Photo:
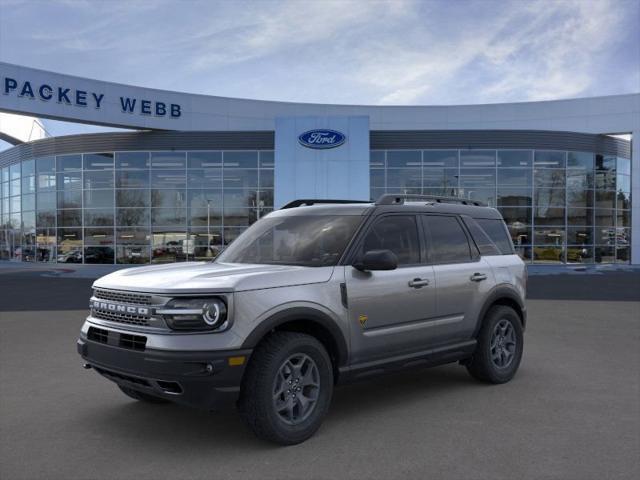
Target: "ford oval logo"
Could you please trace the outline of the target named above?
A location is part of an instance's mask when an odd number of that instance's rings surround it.
[[[303,133],[298,137],[300,144],[308,148],[319,149],[325,149],[334,148],[344,144],[346,140],[346,136],[338,131],[327,129],[315,129]]]

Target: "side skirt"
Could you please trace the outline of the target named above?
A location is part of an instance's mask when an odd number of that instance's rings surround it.
[[[377,360],[368,362],[364,362],[339,368],[339,373],[338,384],[348,383],[373,376],[405,369],[417,367],[428,367],[451,363],[469,358],[473,354],[477,342],[474,338],[466,341],[427,350]]]

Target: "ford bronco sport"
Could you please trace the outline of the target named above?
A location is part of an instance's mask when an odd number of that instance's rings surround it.
[[[247,424],[259,437],[282,444],[296,444],[309,438],[319,427],[329,407],[334,385],[379,373],[419,365],[430,366],[459,361],[477,380],[497,384],[507,382],[516,374],[522,355],[525,314],[526,267],[514,251],[506,225],[497,210],[466,200],[435,197],[384,195],[375,203],[332,200],[297,200],[255,222],[213,262],[194,262],[123,269],[95,281],[88,315],[76,346],[86,365],[113,382],[128,396],[150,404],[169,401],[212,410],[234,401]]]

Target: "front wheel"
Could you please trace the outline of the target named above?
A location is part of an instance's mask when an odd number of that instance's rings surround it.
[[[257,348],[252,357],[244,377],[239,405],[241,415],[253,432],[260,438],[283,445],[290,445],[300,443],[312,436],[320,426],[329,407],[333,390],[333,372],[331,360],[322,344],[313,337],[302,333],[290,332],[276,332],[264,340]]]
[[[478,336],[476,350],[466,366],[469,373],[475,378],[482,381],[496,384],[505,383],[511,380],[517,371],[521,360],[523,349],[523,333],[520,318],[513,308],[500,305],[491,308],[486,315]]]

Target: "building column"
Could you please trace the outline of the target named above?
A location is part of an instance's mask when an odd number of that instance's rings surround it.
[[[631,190],[632,201],[631,224],[631,263],[635,265],[640,265],[640,129],[632,131]]]

